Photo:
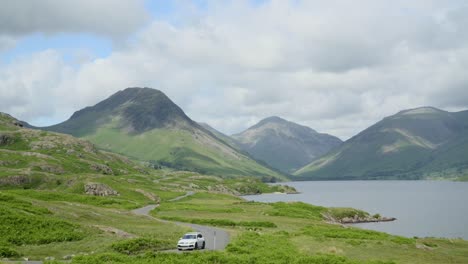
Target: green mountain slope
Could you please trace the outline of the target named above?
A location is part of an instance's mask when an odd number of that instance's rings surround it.
[[[429,107],[420,108],[402,111],[395,115],[386,118],[365,130],[347,141],[339,148],[302,168],[295,173],[296,179],[419,179],[430,177],[452,178],[462,176],[468,169],[468,124],[467,111],[452,113]]]
[[[271,166],[284,172],[290,173],[307,164],[316,158],[326,153],[332,149],[340,145],[342,141],[336,137],[326,134],[319,133],[308,127],[296,124],[278,117],[270,117],[263,120],[241,133],[232,136],[240,148],[246,151],[255,158],[264,161]]]
[[[242,150],[241,149],[237,141],[234,140],[234,139],[227,135],[217,130],[208,124],[207,123],[199,122],[198,124],[210,132],[218,138],[222,140],[234,148],[238,150]]]
[[[67,179],[68,175],[83,175],[84,179],[88,175],[127,175],[145,170],[131,162],[126,158],[119,155],[99,150],[92,143],[67,135],[24,128],[21,122],[6,114],[0,112],[0,186],[13,186],[29,188],[45,185],[55,185],[60,183],[56,181],[56,175],[61,175],[62,180]],[[77,177],[72,182],[78,182]]]
[[[149,161],[155,164],[208,174],[224,176],[270,176],[285,179],[285,176],[260,164],[241,153],[193,121],[175,104],[164,94],[158,90],[147,88],[128,88],[118,92],[102,102],[74,113],[70,119],[60,124],[42,129],[69,134],[86,139],[104,149],[119,153],[140,160]]]

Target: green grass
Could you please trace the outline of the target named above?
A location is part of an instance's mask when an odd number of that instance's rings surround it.
[[[140,160],[153,161],[162,165],[168,165],[177,169],[195,171],[205,174],[224,176],[274,176],[282,179],[286,179],[284,176],[261,165],[241,154],[236,158],[220,154],[216,149],[208,148],[194,139],[192,135],[188,131],[180,130],[159,129],[146,132],[141,135],[136,136],[125,133],[113,127],[117,125],[112,123],[105,127],[98,128],[95,133],[87,135],[85,138],[98,145],[118,153],[121,153]]]
[[[215,226],[234,227],[262,227],[273,228],[278,227],[274,223],[266,221],[234,221],[227,219],[214,219],[194,218],[172,217],[166,216],[162,216],[161,219],[179,222],[186,222],[195,224]]]
[[[266,213],[269,215],[274,216],[281,216],[297,218],[301,218],[317,220],[322,220],[322,214],[327,208],[312,205],[300,202],[287,203],[283,202],[277,202],[270,205],[274,208]]]
[[[241,198],[225,193],[255,193],[281,191],[285,190],[262,183],[259,179],[245,178],[222,178],[195,173],[145,168],[115,155],[96,150],[80,141],[48,132],[21,130],[15,128],[7,132],[19,134],[21,138],[7,148],[0,147],[0,161],[5,162],[0,168],[0,176],[2,180],[13,175],[23,175],[32,179],[31,183],[19,185],[3,185],[0,194],[0,258],[17,259],[24,256],[37,261],[50,256],[60,260],[67,255],[77,255],[71,263],[328,263],[332,264],[381,263],[468,263],[468,242],[463,240],[423,238],[406,238],[383,233],[338,225],[328,224],[324,221],[324,214],[339,218],[368,214],[362,211],[349,208],[328,208],[301,203],[270,203],[248,202]],[[160,206],[151,213],[153,217],[222,227],[231,234],[229,246],[222,252],[203,251],[190,254],[175,254],[162,251],[174,248],[177,241],[189,228],[132,214],[131,209],[160,202]],[[121,195],[109,197],[97,197],[84,194],[83,185],[90,182],[102,183],[117,191]],[[90,169],[90,163],[108,166],[114,173],[110,175]],[[35,142],[52,143],[55,147],[34,149],[29,145]],[[43,165],[60,167],[64,172],[44,171]],[[196,194],[177,201],[170,200],[190,191]]]
[[[355,264],[359,263],[376,264],[392,263],[394,262],[372,261],[355,261],[345,257],[327,254],[323,254],[311,256],[300,254],[295,246],[289,242],[289,235],[285,235],[284,233],[262,234],[254,232],[246,232],[236,238],[227,248],[225,252],[196,252],[188,254],[154,253],[137,258],[131,258],[123,255],[109,254],[94,256],[85,256],[76,258],[71,262],[76,264],[87,263],[162,263],[172,264],[175,263],[226,263],[230,264],[265,263],[292,263],[303,264],[307,263],[316,264]]]
[[[335,208],[328,208],[327,213],[332,217],[337,220],[340,220],[346,218],[352,218],[357,215],[359,218],[369,217],[368,213],[364,211],[352,208],[339,208],[333,207]]]
[[[0,243],[11,245],[34,245],[49,244],[55,242],[77,241],[83,239],[87,233],[77,225],[52,217],[50,212],[46,208],[35,206],[27,202],[19,200],[11,196],[5,195],[0,193]]]
[[[159,251],[173,248],[173,241],[164,241],[153,238],[149,238],[145,237],[146,238],[138,238],[126,240],[119,241],[111,245],[111,248],[115,251],[119,253],[130,255],[135,255],[146,252],[151,251]]]

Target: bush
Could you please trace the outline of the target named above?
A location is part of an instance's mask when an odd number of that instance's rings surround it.
[[[288,203],[283,202],[271,203],[271,206],[275,209],[265,212],[269,215],[274,216],[282,216],[298,218],[302,218],[318,220],[322,220],[322,213],[325,209],[324,207],[316,206],[301,202],[292,202]]]
[[[191,218],[193,219],[178,217],[172,217],[162,216],[161,219],[169,220],[171,221],[186,222],[196,224],[198,224],[216,226],[223,226],[234,227],[238,226],[247,227],[264,227],[273,228],[278,227],[273,222],[263,221],[244,221],[236,222],[231,220],[225,219],[213,219]]]
[[[352,218],[356,215],[361,218],[364,218],[369,216],[369,214],[367,212],[360,210],[352,208],[329,208],[328,210],[328,214],[337,220],[341,220],[345,218]]]
[[[308,236],[319,238],[333,238],[342,239],[365,240],[371,240],[390,241],[397,244],[414,244],[415,240],[414,239],[397,236],[393,236],[385,233],[369,230],[337,226],[329,225],[311,225],[302,229],[302,233]]]
[[[84,238],[84,233],[79,230],[78,226],[62,220],[56,219],[50,216],[51,213],[46,208],[35,206],[28,202],[20,200],[8,195],[0,194],[0,242],[17,245],[30,244],[46,244],[54,242],[75,241]]]
[[[134,238],[136,239],[125,240],[114,243],[111,247],[116,252],[129,255],[134,255],[148,251],[156,251],[173,248],[174,243],[170,241],[163,241],[151,238]]]
[[[2,246],[0,246],[0,257],[5,258],[19,257],[21,255],[18,252],[8,247]]]

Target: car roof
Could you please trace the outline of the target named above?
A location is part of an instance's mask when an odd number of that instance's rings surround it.
[[[188,232],[190,233],[186,233],[186,235],[197,235],[202,233],[200,232]]]

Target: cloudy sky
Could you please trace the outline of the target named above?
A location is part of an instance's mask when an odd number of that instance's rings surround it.
[[[265,117],[276,115],[346,139],[379,120],[400,110],[429,105],[452,111],[468,109],[468,5],[466,1],[398,0],[320,1],[316,0],[240,1],[217,1],[53,0],[12,1],[0,0],[0,110],[36,125],[51,125],[65,120],[75,111],[98,102],[126,87],[145,86],[162,90],[184,109],[192,119],[205,122],[228,134],[239,132]]]

